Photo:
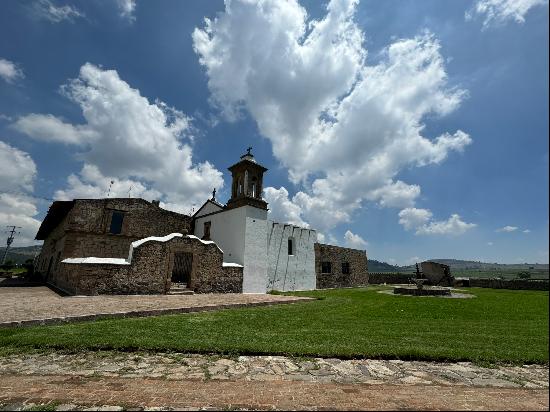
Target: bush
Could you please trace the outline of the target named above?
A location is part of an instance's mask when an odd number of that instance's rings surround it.
[[[522,271],[524,272],[520,272],[517,274],[517,278],[522,279],[529,279],[531,278],[531,274],[528,272]]]
[[[9,259],[7,259],[4,264],[0,266],[0,269],[7,270],[13,269],[15,267],[15,263],[13,260]]]

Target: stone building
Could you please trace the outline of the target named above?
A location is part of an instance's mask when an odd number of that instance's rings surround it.
[[[268,205],[262,197],[263,176],[267,169],[256,162],[249,150],[238,162],[229,168],[232,174],[231,197],[225,206],[216,200],[215,193],[191,216],[164,210],[159,206],[159,202],[128,198],[78,199],[71,201],[57,201],[52,204],[35,238],[44,241],[43,249],[35,263],[37,271],[50,283],[71,294],[168,293],[177,285],[198,292],[230,292],[263,293],[270,290],[311,290],[317,288],[367,285],[367,252],[316,243],[316,230],[268,220]]]

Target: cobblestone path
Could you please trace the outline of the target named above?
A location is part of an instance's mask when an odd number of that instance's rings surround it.
[[[53,353],[0,356],[0,405],[5,409],[21,409],[48,403],[57,410],[80,409],[104,410],[141,409],[251,409],[306,410],[347,409],[498,410],[548,410],[548,365],[501,366],[493,368],[484,368],[466,362],[457,363],[408,362],[392,360],[347,360],[314,358],[299,359],[276,356],[245,356],[230,358],[203,355],[94,352],[72,354]]]
[[[146,316],[175,313],[221,309],[231,307],[250,306],[307,301],[312,299],[299,297],[263,294],[208,294],[186,295],[119,295],[79,296],[61,297],[46,287],[0,287],[0,327],[58,323],[74,320],[89,320],[105,316]]]

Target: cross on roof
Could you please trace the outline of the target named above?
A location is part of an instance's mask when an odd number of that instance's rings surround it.
[[[251,155],[251,153],[252,147],[248,147],[247,150],[247,155]]]

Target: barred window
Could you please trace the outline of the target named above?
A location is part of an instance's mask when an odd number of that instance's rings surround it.
[[[342,262],[342,274],[350,274],[350,266],[349,262]]]
[[[331,264],[331,262],[321,262],[321,272],[324,273],[332,273]]]

